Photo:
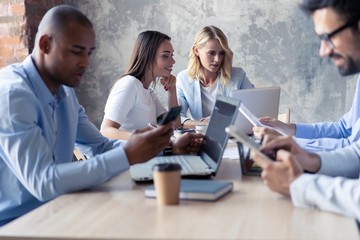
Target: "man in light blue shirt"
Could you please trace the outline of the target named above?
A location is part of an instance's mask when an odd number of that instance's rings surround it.
[[[88,119],[83,108],[78,102],[73,87],[78,86],[89,63],[90,56],[95,48],[95,34],[92,24],[84,14],[72,7],[64,5],[52,8],[44,16],[39,26],[35,41],[34,52],[21,63],[11,65],[0,70],[0,101],[2,105],[0,111],[0,226],[28,212],[42,204],[64,193],[92,187],[103,183],[113,177],[128,169],[129,165],[146,161],[156,155],[168,145],[172,132],[172,123],[151,130],[147,129],[135,131],[127,143],[108,139],[102,136],[98,130]],[[90,157],[87,161],[72,162],[73,151],[75,144]],[[193,134],[191,140],[187,139],[172,145],[178,150],[185,149],[193,139]]]
[[[290,197],[294,205],[298,207],[318,209],[339,213],[356,219],[360,223],[360,139],[346,147],[326,152],[309,153],[300,147],[291,136],[277,137],[266,135],[267,142],[262,148],[263,152],[276,151],[276,161],[270,160],[254,153],[252,157],[263,169],[261,176],[270,189]],[[303,8],[311,14],[316,32],[321,40],[320,51],[320,57],[329,57],[337,67],[341,75],[347,75],[360,73],[360,6],[359,1],[349,0],[303,0]],[[352,111],[360,111],[353,106]],[[310,172],[315,174],[304,173],[304,171]]]
[[[322,122],[310,124],[294,123],[287,124],[275,119],[267,117],[260,118],[260,121],[265,124],[276,128],[290,135],[294,135],[298,144],[302,147],[309,151],[315,152],[322,151],[329,151],[348,146],[352,143],[360,139],[360,74],[357,81],[355,93],[350,111],[343,115],[338,122]],[[260,127],[254,127],[254,133],[260,137],[271,131]]]
[[[305,124],[297,123],[295,127],[295,136],[299,144],[307,150],[312,151],[324,151],[333,150],[345,147],[358,140],[360,140],[360,74],[357,81],[355,93],[350,111],[343,115],[338,122],[326,122],[310,124]]]

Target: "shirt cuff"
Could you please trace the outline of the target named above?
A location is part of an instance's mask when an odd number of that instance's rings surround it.
[[[320,158],[320,168],[318,172],[317,173],[321,174],[330,175],[332,175],[331,174],[337,166],[333,164],[332,165],[333,161],[323,161],[323,159],[331,159],[333,153],[329,152],[317,152]]]
[[[115,176],[122,172],[123,172],[129,169],[130,165],[126,154],[123,145],[120,146],[115,148],[104,153],[103,154],[104,161],[107,165],[107,171],[113,176]]]
[[[298,138],[304,138],[306,139],[314,137],[312,135],[312,134],[314,130],[312,125],[308,124],[304,124],[298,123],[296,124],[296,128],[295,137]]]
[[[313,209],[317,206],[311,203],[310,203],[308,199],[307,200],[306,191],[307,189],[312,183],[317,176],[313,174],[303,174],[300,176],[291,183],[290,188],[290,193],[292,202],[294,206],[304,208],[309,208]]]

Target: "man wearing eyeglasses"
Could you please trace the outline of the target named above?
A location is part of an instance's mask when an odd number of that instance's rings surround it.
[[[276,160],[272,161],[255,153],[251,154],[253,158],[263,169],[261,176],[265,184],[274,191],[290,197],[294,205],[299,207],[319,209],[333,212],[356,218],[357,222],[360,223],[360,141],[353,142],[350,146],[333,151],[315,153],[308,153],[298,145],[291,136],[282,137],[266,135],[266,141],[261,150],[265,152],[276,152]],[[321,57],[329,57],[339,70],[342,75],[348,75],[360,72],[360,0],[303,0],[302,8],[311,14],[316,32],[321,42],[319,53]]]
[[[351,1],[319,1],[304,1],[304,7],[306,11],[312,12],[312,5],[317,6],[327,5],[332,7],[333,11],[324,13],[323,19],[318,19],[318,11],[314,11],[313,18],[315,25],[315,30],[321,42],[320,52],[319,53],[321,57],[329,57],[338,68],[340,75],[347,75],[354,74],[359,72],[359,46],[360,38],[358,33],[359,29],[358,25],[360,14],[359,6],[360,4],[359,0]],[[326,122],[309,124],[295,123],[286,124],[276,119],[268,117],[261,118],[260,121],[266,125],[276,128],[289,135],[294,135],[297,139],[298,144],[308,150],[313,152],[322,151],[329,151],[348,146],[354,142],[360,140],[360,76],[359,76],[353,101],[350,111],[343,115],[338,122]],[[266,128],[254,127],[254,134],[260,137],[272,130]],[[353,33],[353,37],[349,38],[349,33]]]

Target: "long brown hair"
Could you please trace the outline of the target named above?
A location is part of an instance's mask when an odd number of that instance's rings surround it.
[[[172,39],[167,35],[157,31],[152,31],[148,30],[150,31],[145,31],[140,33],[137,38],[133,49],[128,68],[125,75],[130,75],[135,77],[141,81],[144,80],[144,77],[147,70],[150,69],[153,71],[153,66],[155,59],[157,50],[160,46],[163,41]]]

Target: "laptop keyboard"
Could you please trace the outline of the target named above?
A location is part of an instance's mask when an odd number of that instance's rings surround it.
[[[176,156],[171,156],[161,157],[155,158],[157,159],[157,163],[176,163],[180,164],[182,168],[182,172],[185,173],[194,173],[195,171],[195,169],[189,164],[188,160],[186,160],[184,156],[180,155],[174,155]]]

